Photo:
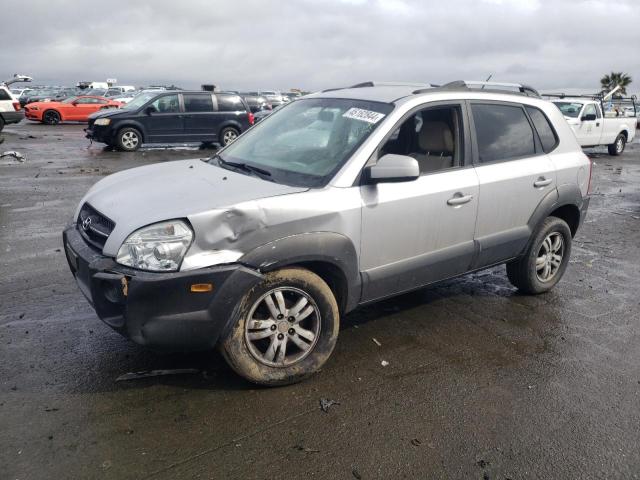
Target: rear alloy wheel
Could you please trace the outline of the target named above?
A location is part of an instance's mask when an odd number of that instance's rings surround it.
[[[318,275],[301,268],[288,268],[266,274],[263,282],[256,286],[243,297],[234,320],[234,325],[221,341],[222,352],[230,366],[239,374],[251,382],[271,386],[295,383],[318,371],[328,359],[336,343],[339,329],[339,315],[336,300],[330,288]]]
[[[221,141],[222,146],[225,146],[233,142],[238,138],[239,134],[238,130],[232,127],[227,127],[222,130],[220,135]]]
[[[614,143],[608,146],[608,150],[609,154],[613,156],[617,156],[623,153],[626,145],[626,136],[621,133],[617,137]]]
[[[535,235],[524,255],[519,259],[507,264],[507,274],[511,283],[524,293],[531,294],[537,294],[547,292],[556,285],[564,273],[568,264],[570,255],[572,238],[570,228],[564,220],[551,216],[546,218],[542,225]]]
[[[140,133],[137,129],[133,128],[124,128],[118,132],[117,139],[117,144],[119,149],[125,151],[131,152],[139,149],[142,143],[142,138]]]
[[[60,116],[58,112],[54,110],[49,110],[44,112],[43,117],[43,123],[50,125],[54,125],[59,124],[61,120]]]

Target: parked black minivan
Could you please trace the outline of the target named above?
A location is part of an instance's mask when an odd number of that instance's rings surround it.
[[[85,130],[87,138],[113,146],[124,151],[135,151],[143,144],[159,143],[163,144],[180,143],[218,143],[224,146],[233,141],[254,123],[254,117],[246,103],[239,95],[201,91],[149,91],[141,93],[121,108],[98,112],[90,116],[88,128]]]

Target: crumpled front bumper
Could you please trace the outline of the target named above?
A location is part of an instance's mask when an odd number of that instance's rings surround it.
[[[211,267],[185,272],[158,273],[141,271],[125,267],[85,243],[76,226],[70,226],[63,233],[63,243],[68,263],[80,289],[103,321],[112,328],[135,342],[155,349],[177,351],[205,350],[213,348],[221,335],[230,325],[234,312],[245,293],[262,280],[263,276],[259,272],[238,264]],[[210,283],[214,286],[211,292],[191,292],[191,285]]]

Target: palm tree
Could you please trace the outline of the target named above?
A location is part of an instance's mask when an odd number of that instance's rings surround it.
[[[612,72],[604,76],[600,80],[603,93],[607,92],[613,89],[619,85],[621,88],[617,91],[615,96],[622,96],[627,94],[626,89],[632,81],[632,78],[628,74],[621,72]]]

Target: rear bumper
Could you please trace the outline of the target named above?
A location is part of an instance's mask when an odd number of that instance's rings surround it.
[[[86,244],[74,225],[63,231],[63,242],[68,263],[80,289],[91,304],[102,321],[123,335],[142,345],[161,350],[182,351],[213,349],[221,335],[229,326],[235,310],[244,294],[263,279],[260,273],[238,264],[206,268],[188,272],[157,273],[140,271],[122,266]],[[196,283],[213,283],[213,291],[204,293],[192,293],[189,286]]]
[[[21,111],[5,112],[0,112],[0,114],[4,120],[5,124],[12,124],[19,123],[21,120],[25,118],[24,112],[20,110]]]

